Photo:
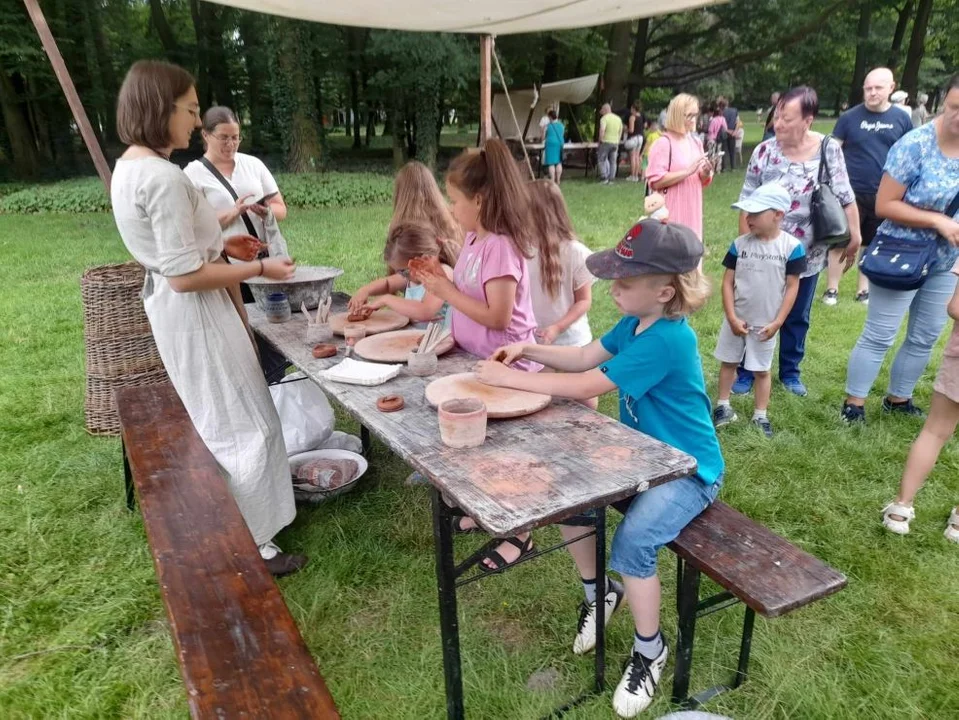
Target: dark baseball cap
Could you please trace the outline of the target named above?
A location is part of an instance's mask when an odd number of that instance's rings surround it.
[[[587,258],[587,268],[597,278],[610,280],[650,274],[681,274],[696,269],[703,255],[703,245],[692,229],[680,224],[663,222],[653,219],[643,219],[636,223],[625,235],[615,248],[595,253]]]

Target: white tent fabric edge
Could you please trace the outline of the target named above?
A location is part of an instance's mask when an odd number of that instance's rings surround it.
[[[595,26],[626,20],[678,12],[692,8],[721,3],[727,0],[404,0],[398,3],[381,0],[351,0],[347,2],[317,2],[313,0],[211,0],[217,3],[264,13],[331,24],[413,31],[449,32],[501,35]]]

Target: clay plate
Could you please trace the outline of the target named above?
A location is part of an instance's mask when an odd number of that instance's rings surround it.
[[[435,407],[446,400],[456,398],[475,397],[483,401],[487,408],[488,418],[514,418],[532,414],[546,407],[551,401],[551,397],[547,395],[485,385],[478,381],[474,373],[461,373],[434,380],[425,389],[426,400]]]
[[[399,314],[388,308],[382,308],[373,313],[369,319],[357,323],[365,326],[367,335],[371,335],[400,329],[405,327],[410,323],[409,318]],[[329,321],[330,326],[334,333],[342,336],[344,326],[350,313],[345,311],[331,314]]]
[[[377,362],[400,363],[406,363],[410,351],[418,347],[425,331],[413,329],[408,329],[378,334],[371,337],[367,337],[357,342],[354,348],[355,354],[365,360]],[[453,338],[449,335],[436,349],[436,355],[442,355],[452,350],[455,345]]]

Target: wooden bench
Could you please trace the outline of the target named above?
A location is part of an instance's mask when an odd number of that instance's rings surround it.
[[[117,392],[128,502],[135,487],[191,711],[192,718],[339,718],[334,702],[273,579],[260,558],[258,550],[212,455],[202,442],[173,387],[167,384],[122,389]]]
[[[785,614],[836,592],[848,583],[844,575],[722,502],[716,502],[688,525],[669,547],[678,557],[677,603],[678,621],[673,701],[688,707],[696,707],[723,692],[737,687],[746,681],[755,613],[771,618]],[[688,693],[696,622],[698,618],[729,607],[743,601],[746,607],[737,671],[730,685],[716,686],[690,697]],[[726,591],[699,601],[700,573],[705,574]]]

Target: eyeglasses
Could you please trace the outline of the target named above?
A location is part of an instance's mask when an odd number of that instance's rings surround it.
[[[700,113],[686,113],[685,116],[686,120],[694,120],[698,118],[699,114]]]
[[[198,109],[188,106],[179,104],[175,104],[175,107],[181,109],[186,110],[195,119],[199,119],[200,115],[199,114]]]
[[[228,136],[220,135],[211,133],[211,137],[223,144],[239,144],[242,139],[242,135]]]

